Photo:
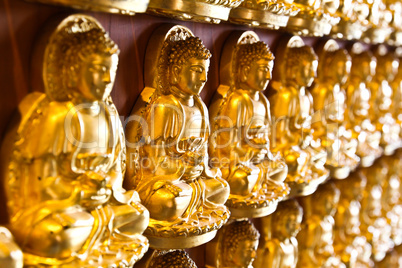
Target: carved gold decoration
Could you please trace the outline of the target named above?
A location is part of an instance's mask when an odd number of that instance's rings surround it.
[[[337,38],[342,38],[350,40],[355,39],[360,39],[364,31],[367,29],[368,25],[367,17],[368,17],[370,9],[369,10],[369,5],[362,0],[340,0],[340,4],[335,14],[337,16],[340,18],[340,22],[332,26],[331,35]]]
[[[145,87],[135,106],[126,128],[128,173],[126,177],[127,187],[137,190],[143,203],[150,212],[150,223],[145,233],[152,247],[162,249],[176,249],[194,247],[207,242],[215,236],[217,230],[228,220],[230,213],[224,205],[230,192],[227,182],[222,178],[219,170],[209,168],[207,148],[210,128],[207,109],[199,95],[205,84],[209,67],[210,52],[190,30],[182,26],[168,26],[161,28],[153,34],[146,52],[145,79]]]
[[[284,44],[280,44],[280,49],[277,54],[277,68],[279,81],[275,81],[272,85],[270,101],[271,105],[271,112],[274,124],[272,141],[272,150],[274,154],[280,152],[285,159],[288,169],[288,174],[285,181],[291,188],[290,196],[301,195],[308,195],[314,192],[319,185],[329,177],[329,171],[323,166],[326,162],[326,154],[325,150],[322,146],[319,139],[314,139],[313,132],[311,125],[311,116],[313,112],[313,105],[311,95],[307,89],[311,85],[315,78],[318,64],[317,57],[311,47],[305,45],[300,37],[294,36]]]
[[[356,153],[358,143],[356,139],[352,137],[351,130],[345,129],[344,118],[346,103],[346,93],[344,89],[344,85],[349,75],[351,66],[351,58],[345,49],[340,49],[335,40],[328,40],[319,50],[319,58],[318,77],[314,86],[311,91],[313,99],[314,109],[317,115],[320,115],[320,120],[314,124],[314,136],[322,140],[322,144],[326,148],[327,154],[326,166],[331,172],[331,177],[339,179],[345,179],[357,166],[360,160]]]
[[[299,243],[299,259],[296,267],[329,267],[333,268],[338,267],[346,267],[341,261],[340,257],[336,255],[333,246],[333,237],[334,217],[339,199],[340,192],[332,182],[329,182],[320,186],[314,194],[306,197],[300,198],[300,203],[303,207],[304,215],[301,230],[297,236],[297,239]]]
[[[61,22],[51,36],[45,49],[43,68],[43,77],[46,93],[33,93],[27,96],[20,105],[21,122],[15,135],[15,141],[5,177],[5,187],[7,195],[7,205],[10,218],[10,228],[18,244],[24,252],[24,265],[33,266],[108,267],[130,267],[148,250],[148,240],[141,235],[148,223],[149,217],[147,210],[140,204],[137,192],[123,190],[122,183],[125,170],[125,142],[123,130],[115,107],[110,96],[114,81],[118,62],[118,47],[109,37],[103,28],[94,18],[84,15],[71,15]]]
[[[300,230],[303,216],[303,210],[296,200],[292,199],[286,201],[280,202],[275,213],[261,219],[262,229],[262,238],[257,251],[257,257],[254,263],[254,268],[295,268],[298,260],[298,242],[296,237]]]
[[[222,171],[223,177],[230,186],[231,193],[226,204],[231,211],[231,216],[235,218],[249,218],[266,216],[275,210],[278,202],[288,195],[290,189],[283,182],[287,173],[287,167],[279,153],[274,156],[270,151],[270,145],[269,134],[271,130],[270,103],[263,93],[271,78],[274,58],[267,45],[259,40],[258,36],[254,32],[248,31],[243,33],[235,32],[230,36],[225,45],[221,59],[221,83],[210,106],[210,120],[211,128],[210,147],[211,163]]]
[[[256,255],[260,234],[251,222],[247,220],[238,220],[230,223],[224,226],[218,233],[215,239],[207,244],[206,253],[206,268],[251,268]]]
[[[128,15],[135,15],[135,13],[142,13],[146,12],[148,6],[149,0],[95,0],[25,0],[31,2],[38,2],[46,4],[50,4],[59,5],[80,9],[94,11],[98,11],[110,13],[114,13]]]
[[[393,241],[391,239],[392,232],[391,227],[382,213],[383,200],[384,196],[383,191],[383,184],[386,183],[388,173],[388,169],[384,162],[380,159],[374,163],[374,165],[363,170],[367,178],[367,185],[363,193],[363,197],[361,203],[361,210],[360,217],[361,223],[360,230],[372,246],[372,259],[375,261],[381,261],[385,256],[388,250],[392,249],[393,245]]]
[[[232,9],[230,15],[229,20],[234,23],[246,24],[252,27],[260,27],[272,29],[276,29],[286,26],[290,16],[295,16],[300,10],[292,4],[292,1],[286,1],[258,0],[245,0],[239,7]]]
[[[22,268],[23,266],[23,254],[21,250],[18,246],[14,241],[13,237],[9,230],[4,227],[0,227],[0,265],[1,267],[14,268]]]
[[[346,180],[338,181],[334,181],[337,188],[341,190],[340,199],[337,207],[337,211],[334,217],[335,221],[334,230],[334,242],[333,244],[336,255],[340,256],[347,267],[373,267],[373,261],[371,260],[372,248],[365,236],[363,236],[360,230],[360,213],[361,207],[360,203],[362,199],[363,193],[367,183],[367,179],[361,171],[356,171],[349,176]]]
[[[381,132],[381,136],[380,145],[383,149],[385,155],[392,155],[396,149],[401,146],[401,139],[399,135],[401,131],[401,127],[395,120],[392,113],[393,103],[395,101],[390,83],[393,81],[398,70],[399,61],[393,53],[389,52],[383,44],[377,47],[372,63],[376,63],[375,75],[374,75],[372,80],[368,85],[369,90],[371,91],[370,106],[369,114],[371,118],[371,122],[375,123],[376,129]]]
[[[347,96],[347,107],[346,128],[352,130],[352,137],[358,140],[358,145],[356,153],[361,159],[360,165],[364,167],[371,166],[377,157],[378,158],[383,153],[380,145],[381,134],[371,122],[369,110],[370,110],[370,102],[371,94],[367,85],[370,81],[374,72],[374,60],[370,51],[365,51],[361,43],[355,43],[351,49],[352,65],[350,76],[348,81],[345,87]]]
[[[296,16],[290,17],[287,25],[286,29],[291,32],[298,35],[307,35],[320,36],[327,35],[330,33],[332,26],[338,23],[340,19],[336,14],[336,12],[340,4],[339,0],[294,0],[293,3],[300,11]]]
[[[231,9],[235,8],[241,4],[244,0],[150,0],[148,12],[155,14],[171,17],[176,19],[185,20],[190,20],[200,22],[205,22],[217,24],[223,20],[224,21],[228,20],[229,14]]]

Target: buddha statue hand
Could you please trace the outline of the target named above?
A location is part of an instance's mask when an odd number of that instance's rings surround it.
[[[240,163],[230,168],[231,170],[227,180],[230,186],[231,190],[231,194],[238,195],[249,195],[252,191],[258,179],[259,175],[259,169],[256,168],[254,169],[241,163]]]
[[[77,181],[80,188],[80,206],[90,209],[106,203],[109,199],[112,193],[111,186],[107,184],[108,177],[104,175],[90,171],[85,173],[78,177]]]

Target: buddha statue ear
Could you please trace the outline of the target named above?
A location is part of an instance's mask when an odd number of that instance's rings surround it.
[[[240,82],[245,83],[247,81],[250,70],[250,66],[242,66],[244,67],[240,67],[240,73],[239,71],[240,77]]]
[[[169,81],[171,85],[176,85],[180,80],[180,75],[181,67],[177,64],[173,64],[169,69],[169,73],[170,73],[169,77]]]

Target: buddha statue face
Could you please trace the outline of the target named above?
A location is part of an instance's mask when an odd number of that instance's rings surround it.
[[[270,51],[267,45],[263,42],[256,42],[256,43],[240,45],[237,57],[239,62],[238,63],[238,72],[236,76],[238,80],[237,81],[237,87],[245,90],[249,90],[253,92],[260,92],[265,90],[268,84],[272,77],[273,62],[274,56]]]
[[[236,221],[226,227],[225,236],[224,236],[222,245],[223,249],[223,257],[222,255],[223,263],[223,267],[240,268],[244,267],[248,267],[254,260],[256,256],[256,252],[258,247],[259,236],[260,236],[258,232],[252,223],[248,221]]]
[[[296,200],[290,200],[282,202],[278,205],[277,210],[273,216],[274,228],[274,236],[282,236],[278,239],[282,240],[286,238],[295,237],[300,230],[303,216],[303,212],[302,207],[298,204]]]
[[[286,75],[284,83],[286,84],[289,83],[293,84],[293,86],[303,87],[307,87],[311,86],[314,80],[317,75],[318,59],[314,52],[312,48],[308,46],[304,46],[298,47],[289,48],[285,59],[286,63]]]
[[[69,50],[66,53],[65,63],[63,67],[63,72],[67,74],[64,83],[67,87],[73,91],[73,96],[92,102],[95,101],[104,101],[110,94],[112,90],[116,74],[118,63],[118,47],[110,40],[106,40],[106,43],[98,42],[99,43],[84,42],[87,40],[81,40],[81,42],[77,42],[70,44]],[[99,33],[95,29],[94,31],[90,36],[90,38],[96,37]],[[81,45],[87,43],[87,45],[83,46]]]
[[[331,183],[327,183],[325,184],[320,186],[314,196],[314,200],[320,205],[314,206],[313,205],[314,214],[315,214],[323,216],[332,216],[335,214],[337,205],[339,201],[340,196],[340,192],[338,188],[336,188],[335,184]]]
[[[169,80],[172,90],[178,90],[183,94],[192,96],[193,95],[198,95],[202,90],[207,80],[207,74],[209,69],[210,61],[209,59],[211,55],[207,48],[202,43],[200,39],[196,37],[190,37],[185,40],[176,42],[169,55],[169,62],[168,67],[170,76]]]

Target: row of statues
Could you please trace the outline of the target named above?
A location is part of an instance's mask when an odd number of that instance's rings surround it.
[[[402,243],[399,198],[400,172],[398,168],[399,154],[393,156],[401,144],[401,80],[398,57],[379,45],[373,54],[357,43],[348,52],[332,40],[325,42],[315,51],[298,36],[283,39],[275,56],[253,31],[235,32],[226,40],[221,57],[220,85],[208,109],[199,95],[207,80],[211,54],[199,38],[184,26],[162,26],[155,31],[147,49],[144,70],[145,86],[123,128],[111,95],[118,64],[119,48],[96,20],[88,15],[71,15],[63,20],[50,35],[43,52],[43,93],[30,93],[19,105],[20,120],[7,134],[3,147],[3,182],[6,193],[9,220],[8,229],[0,229],[1,243],[7,252],[0,263],[14,262],[13,267],[43,267],[132,267],[150,248],[154,250],[144,267],[196,267],[183,250],[207,243],[208,267],[249,267],[255,257],[260,266],[272,261],[274,267],[344,267],[345,263],[370,262],[370,257],[379,262],[393,245]],[[367,178],[365,189],[357,171],[350,175],[360,163]],[[343,190],[352,182],[358,185],[353,194],[340,193],[336,185]],[[261,218],[262,236],[248,219]],[[264,92],[274,75],[267,98]],[[342,181],[323,184],[331,177]],[[260,237],[262,246],[257,250]]]
[[[392,45],[402,45],[402,39],[402,5],[399,1],[381,0],[370,1],[366,0],[355,0],[351,1],[335,0],[232,0],[225,1],[221,0],[176,0],[172,1],[160,0],[101,0],[97,1],[87,0],[26,0],[30,1],[62,5],[82,9],[132,15],[147,12],[151,14],[167,16],[177,19],[211,23],[218,23],[224,21],[256,27],[275,29],[282,28],[293,34],[315,36],[331,35],[337,38],[342,38],[350,40],[360,39],[373,44],[387,42]]]

